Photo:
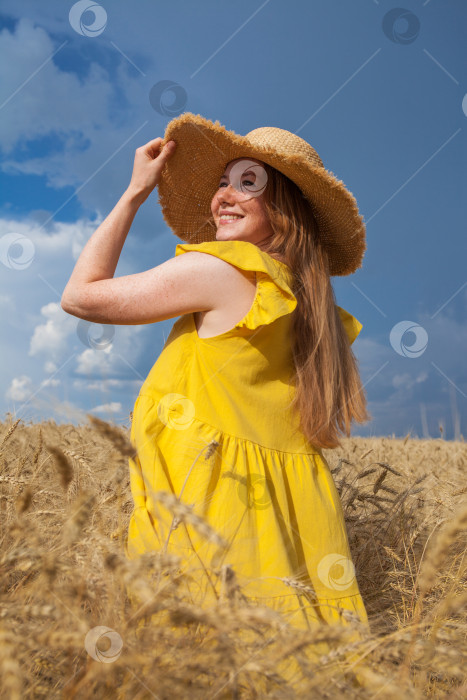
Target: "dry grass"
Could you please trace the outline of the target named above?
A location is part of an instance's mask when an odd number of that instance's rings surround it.
[[[1,572],[0,577],[0,661],[2,697],[15,698],[279,698],[467,698],[467,684],[464,668],[467,651],[465,606],[467,602],[466,567],[467,491],[465,481],[467,454],[465,443],[439,440],[347,439],[338,450],[324,451],[342,498],[353,557],[371,625],[371,634],[353,635],[359,625],[320,627],[312,634],[288,628],[278,614],[264,607],[248,605],[236,581],[235,573],[228,565],[210,573],[220,580],[221,595],[215,610],[191,605],[181,594],[183,579],[189,575],[170,551],[148,553],[133,563],[125,559],[123,545],[133,505],[129,488],[128,457],[131,452],[128,430],[92,418],[88,426],[57,425],[52,421],[28,425],[8,418],[0,427]],[[100,663],[88,654],[83,641],[90,630],[102,624],[116,631],[124,644],[120,654],[112,663]],[[208,537],[216,537],[206,522],[201,524],[190,510],[160,494],[174,514],[174,527],[186,519]],[[293,683],[282,675],[283,663],[291,661],[300,671]],[[317,641],[326,642],[328,653],[315,660],[308,652]],[[110,638],[102,638],[96,649],[105,656]],[[139,595],[139,606],[128,600],[128,586]]]

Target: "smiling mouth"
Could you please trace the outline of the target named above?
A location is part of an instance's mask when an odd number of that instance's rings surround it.
[[[223,225],[232,224],[242,220],[245,217],[241,216],[243,217],[237,217],[230,219],[225,219],[219,218],[219,225]]]

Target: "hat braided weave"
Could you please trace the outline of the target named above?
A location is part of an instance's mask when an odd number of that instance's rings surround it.
[[[166,223],[181,240],[192,243],[216,240],[216,230],[212,223],[211,201],[217,191],[220,179],[228,162],[240,158],[255,158],[279,170],[298,186],[311,206],[317,223],[320,240],[328,255],[330,275],[339,276],[351,274],[362,265],[363,254],[366,249],[365,226],[354,196],[332,172],[326,169],[316,150],[302,138],[286,130],[275,127],[260,127],[242,136],[228,130],[217,121],[213,122],[201,116],[186,112],[170,121],[166,128],[162,145],[173,139],[177,144],[177,149],[164,166],[158,186],[160,207]]]

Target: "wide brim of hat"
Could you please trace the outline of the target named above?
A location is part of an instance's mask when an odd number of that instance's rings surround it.
[[[158,185],[159,201],[164,219],[175,235],[185,242],[194,243],[216,240],[216,228],[212,221],[211,202],[228,162],[235,159],[252,157],[267,163],[284,174],[297,184],[312,207],[321,241],[328,255],[330,275],[339,276],[351,274],[362,265],[363,254],[366,249],[365,226],[354,196],[334,174],[325,168],[315,167],[301,154],[292,154],[286,157],[273,148],[250,143],[247,137],[228,130],[218,121],[214,122],[188,111],[168,122],[162,145],[173,139],[177,144],[176,149],[165,165]]]

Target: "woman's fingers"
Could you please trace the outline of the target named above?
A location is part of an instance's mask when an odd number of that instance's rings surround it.
[[[162,149],[161,146],[163,139],[159,137],[148,142],[136,150],[132,178],[131,177],[130,187],[143,201],[159,182],[160,176],[166,162],[172,155],[176,147],[176,142],[170,140]]]
[[[158,137],[146,143],[142,148],[144,152],[145,152],[153,158],[157,157],[160,151],[160,146],[164,138]]]
[[[173,149],[175,145],[175,141],[170,141],[161,149],[163,138],[159,137],[152,140],[147,143],[143,147],[144,152],[148,154],[151,158],[155,159],[160,155],[164,153],[169,153]]]
[[[171,156],[175,149],[175,142],[168,142],[163,148],[157,147],[150,147],[150,150],[146,151],[148,154],[155,153],[151,156],[153,159],[153,163],[151,163],[151,167],[155,168],[159,172],[161,172],[166,162]]]
[[[169,141],[163,148],[161,152],[161,156],[163,156],[165,161],[170,155],[171,156],[175,150],[177,144],[173,141]]]

